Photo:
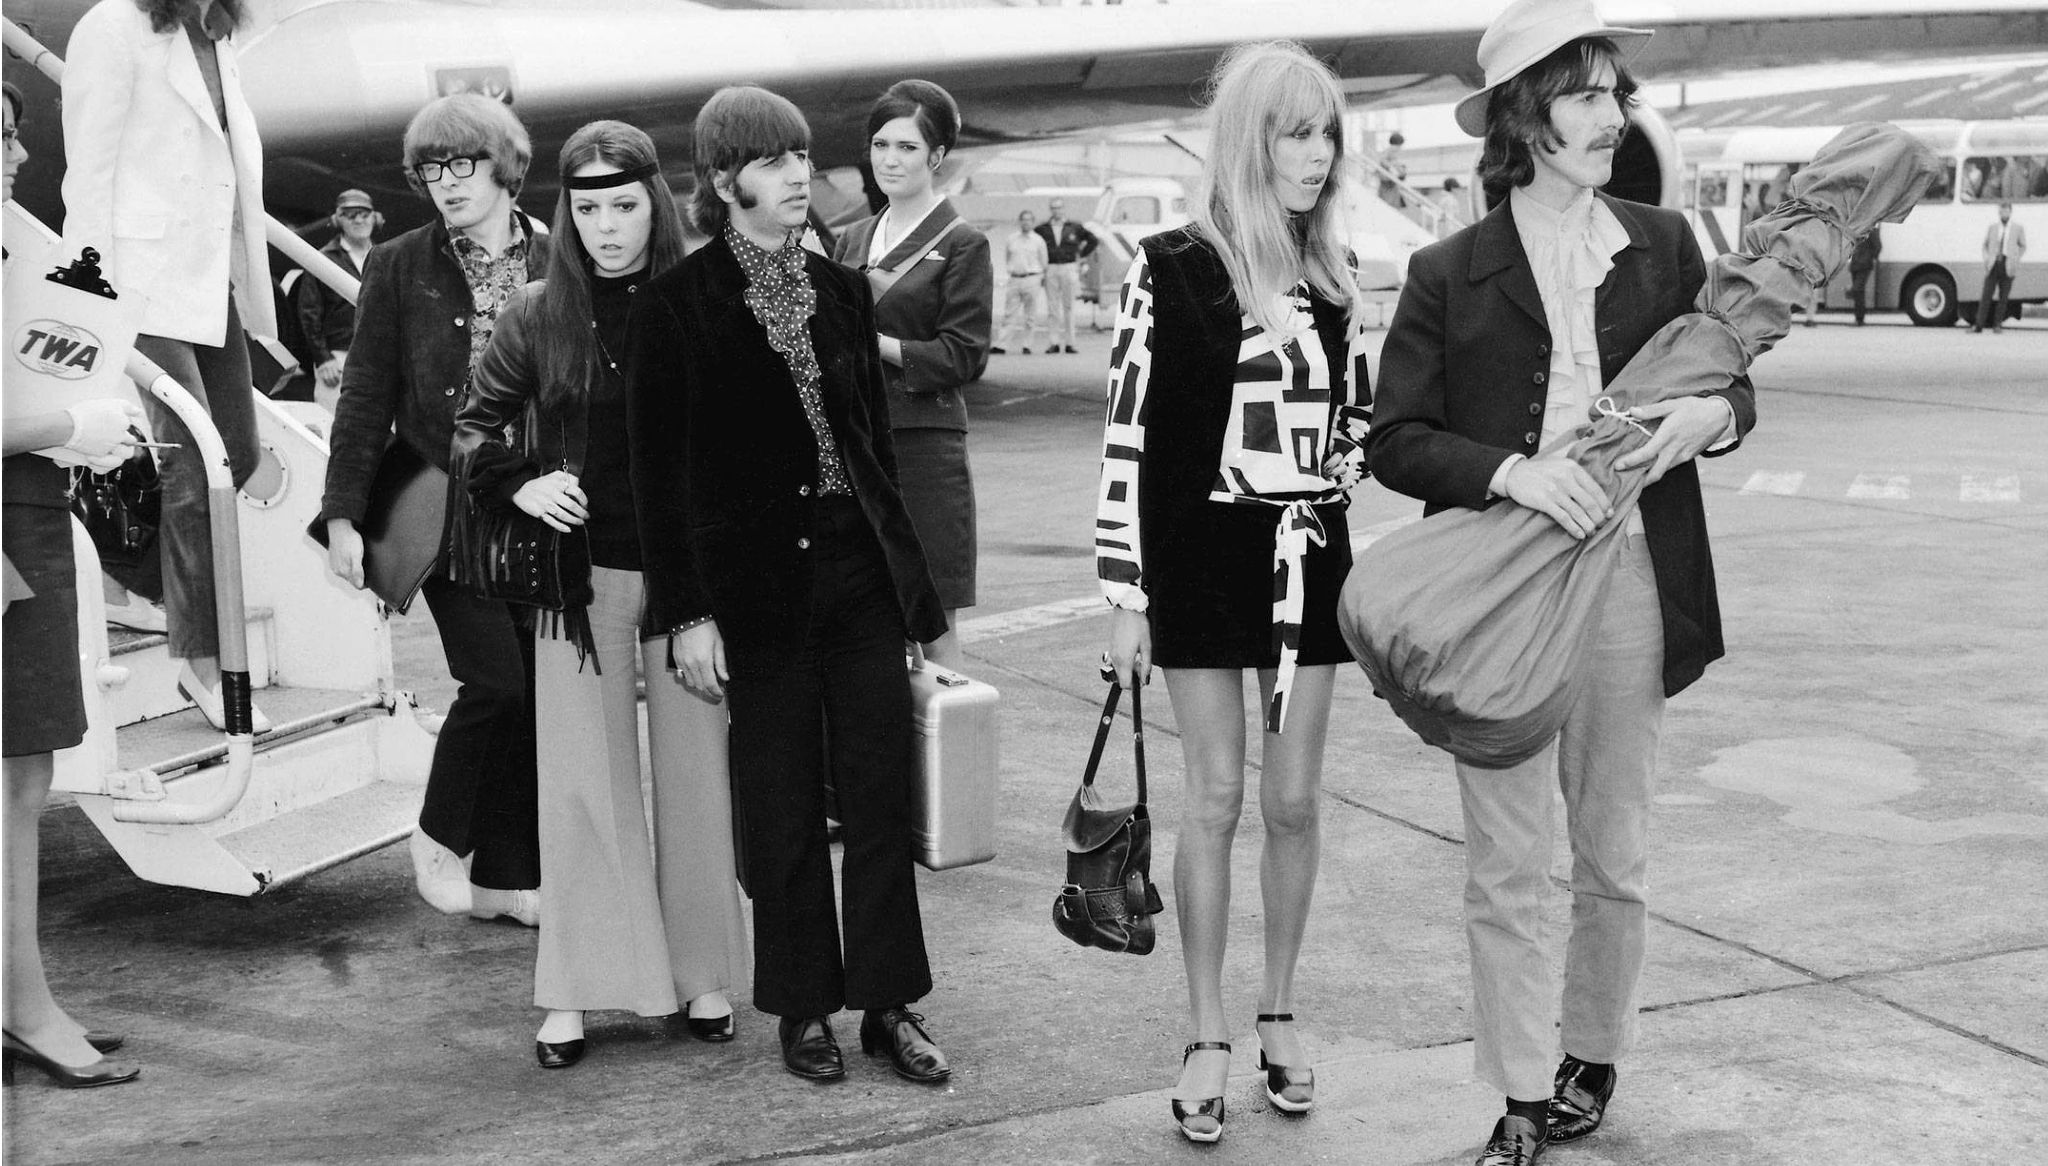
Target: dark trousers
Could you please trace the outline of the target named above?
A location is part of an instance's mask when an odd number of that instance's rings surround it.
[[[155,439],[178,447],[158,450],[162,499],[159,541],[170,656],[180,659],[218,657],[220,636],[216,609],[208,487],[203,459],[186,425],[146,390],[141,397]],[[259,455],[249,353],[236,310],[230,295],[223,344],[216,347],[156,336],[138,336],[134,347],[181,384],[210,415],[228,454],[231,482],[240,488],[257,469]]]
[[[815,556],[812,616],[794,666],[728,645],[731,763],[754,913],[755,1007],[784,1018],[827,1015],[843,1008],[880,1008],[912,1003],[930,992],[931,980],[917,897],[908,806],[908,786],[914,761],[903,621],[878,542],[852,499],[820,499],[809,553]],[[842,913],[835,913],[832,863],[825,833],[825,789],[828,772],[835,778],[843,840]]]
[[[540,886],[533,684],[532,633],[518,625],[508,604],[480,599],[447,579],[431,574],[421,589],[437,627],[451,677],[460,685],[437,739],[419,823],[428,836],[460,855],[473,855],[469,880],[476,886],[495,889],[528,889]]]
[[[2000,256],[1987,271],[1978,302],[1978,308],[1973,331],[1980,331],[1988,325],[2002,329],[2007,315],[2007,299],[2011,290],[2013,279],[2004,256]]]
[[[1859,269],[1852,267],[1850,271],[1850,285],[1849,292],[1854,308],[1854,319],[1856,324],[1863,324],[1865,320],[1868,290],[1872,279],[1873,269],[1868,267]]]

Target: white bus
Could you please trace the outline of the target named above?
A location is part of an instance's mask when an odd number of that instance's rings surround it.
[[[2021,303],[2048,301],[2048,120],[1967,123],[1933,122],[1905,125],[1943,158],[1946,171],[1902,224],[1881,224],[1882,253],[1873,280],[1871,309],[1904,311],[1917,325],[1942,326],[1973,318],[1984,276],[1983,241],[2002,201],[2013,203],[2013,222],[2024,224],[2037,252],[2019,266],[2010,295],[2013,314]],[[1682,204],[1708,257],[1739,247],[1741,226],[1779,201],[1787,182],[1839,128],[1835,126],[1696,132],[1679,136],[1686,164]],[[1828,286],[1823,307],[1849,307],[1846,271]]]

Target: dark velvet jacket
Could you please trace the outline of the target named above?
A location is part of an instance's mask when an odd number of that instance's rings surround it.
[[[1506,200],[1477,224],[1415,253],[1383,351],[1367,462],[1374,476],[1393,489],[1425,501],[1427,514],[1453,506],[1483,508],[1493,473],[1512,453],[1536,454],[1545,408],[1551,341],[1538,288]],[[1696,464],[1686,461],[1642,492],[1639,507],[1655,571],[1664,627],[1663,681],[1667,697],[1685,688],[1724,652],[1715,582]],[[1691,311],[1705,273],[1700,250],[1681,214],[1599,195],[1630,235],[1594,298],[1602,383],[1610,382],[1652,335],[1673,318]],[[1755,424],[1755,393],[1743,376],[1720,393],[1734,409],[1738,441],[1717,453],[1731,451]]]
[[[943,201],[882,259],[882,272],[869,275],[879,331],[901,341],[902,367],[885,364],[892,427],[967,430],[967,413],[961,389],[984,372],[992,341],[994,279],[988,237],[969,225],[946,229],[960,218],[949,202]],[[880,215],[853,224],[836,240],[834,259],[863,272]]]
[[[818,477],[818,450],[789,370],[745,300],[746,276],[728,244],[719,237],[640,289],[632,330],[630,448],[651,628],[673,628],[706,615],[714,616],[729,651],[766,652],[774,660],[800,650],[810,619],[812,510]],[[806,253],[806,271],[818,297],[810,328],[822,375],[822,402],[854,490],[887,560],[907,636],[926,643],[945,631],[943,611],[899,490],[873,305],[863,276],[816,254]]]
[[[329,442],[330,452],[321,517],[362,520],[369,492],[395,421],[397,436],[427,463],[448,469],[455,418],[469,380],[471,293],[443,223],[438,219],[373,248],[366,263],[357,311],[356,328]],[[515,211],[528,239],[527,278],[538,279],[545,270],[549,243],[522,213]]]

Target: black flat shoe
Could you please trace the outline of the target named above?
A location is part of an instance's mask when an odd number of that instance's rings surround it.
[[[1206,1144],[1218,1142],[1223,1132],[1225,1117],[1225,1100],[1222,1095],[1191,1102],[1172,1099],[1170,1103],[1173,1116],[1181,1133],[1192,1142]],[[1197,1041],[1186,1046],[1183,1057],[1183,1066],[1196,1050],[1219,1050],[1228,1054],[1231,1050],[1230,1043],[1214,1041]],[[1205,1120],[1214,1121],[1214,1128],[1191,1126],[1190,1120]]]
[[[1544,1131],[1528,1119],[1510,1114],[1502,1117],[1496,1124],[1480,1157],[1475,1160],[1475,1166],[1534,1166],[1547,1146],[1548,1141]]]
[[[823,1082],[836,1081],[844,1078],[845,1070],[842,1054],[826,1016],[801,1018],[780,1018],[778,1032],[786,1068],[792,1073],[805,1079]]]
[[[92,1031],[88,1030],[83,1034],[86,1042],[101,1053],[109,1053],[117,1050],[125,1044],[126,1034]]]
[[[535,1040],[536,1061],[542,1069],[561,1069],[574,1066],[584,1058],[587,1050],[586,1038],[578,1038],[570,1041],[554,1043]]]
[[[735,1035],[734,1013],[729,1012],[724,1016],[712,1018],[699,1018],[690,1016],[686,1002],[683,1016],[685,1029],[697,1040],[709,1043],[724,1043],[732,1041]]]
[[[1614,1092],[1619,1073],[1609,1065],[1603,1086],[1590,1089],[1585,1082],[1591,1066],[1568,1055],[1562,1059],[1555,1076],[1555,1091],[1547,1110],[1548,1123],[1547,1140],[1553,1144],[1577,1140],[1597,1131],[1604,1119],[1604,1112]]]
[[[111,1064],[103,1059],[82,1067],[67,1066],[51,1059],[9,1033],[0,1032],[0,1079],[10,1086],[13,1082],[13,1066],[15,1061],[20,1060],[43,1070],[59,1086],[65,1088],[87,1088],[124,1083],[138,1079],[140,1067]]]
[[[1314,1072],[1313,1068],[1289,1066],[1271,1063],[1266,1056],[1262,1042],[1258,1066],[1265,1074],[1265,1091],[1270,1103],[1277,1109],[1288,1114],[1306,1114],[1314,1108]],[[1276,1014],[1258,1014],[1255,1024],[1290,1024],[1295,1020],[1291,1013]]]
[[[923,1016],[902,1007],[871,1009],[865,1012],[860,1031],[861,1048],[870,1056],[886,1054],[895,1072],[905,1079],[921,1083],[939,1083],[950,1076],[950,1068],[945,1057],[922,1027]]]

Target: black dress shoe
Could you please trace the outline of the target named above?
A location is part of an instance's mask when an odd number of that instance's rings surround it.
[[[582,1037],[570,1041],[554,1043],[535,1040],[535,1052],[538,1065],[544,1069],[560,1069],[573,1066],[582,1060],[587,1050],[587,1041]]]
[[[687,1002],[684,1009],[684,1026],[694,1039],[710,1043],[724,1043],[734,1040],[735,1028],[734,1015],[729,1012],[724,1016],[712,1018],[700,1018],[689,1015]]]
[[[845,1074],[842,1053],[825,1016],[801,1018],[781,1018],[777,1027],[785,1065],[792,1074],[811,1080],[824,1082],[840,1080]]]
[[[921,1083],[943,1082],[950,1074],[950,1068],[944,1056],[922,1027],[923,1016],[902,1007],[866,1010],[861,1027],[860,1038],[863,1051],[870,1056],[886,1054],[895,1072],[905,1079]]]
[[[1475,1166],[1534,1166],[1549,1143],[1544,1130],[1528,1119],[1510,1114],[1502,1117],[1496,1124],[1481,1156],[1475,1160]]]
[[[1575,1058],[1565,1055],[1555,1075],[1555,1091],[1548,1107],[1548,1141],[1552,1143],[1570,1142],[1587,1136],[1599,1128],[1604,1118],[1604,1112],[1613,1094],[1619,1073],[1608,1065],[1605,1082],[1598,1088],[1589,1088],[1584,1081],[1589,1072],[1589,1065]]]
[[[84,1032],[84,1038],[88,1044],[101,1053],[109,1053],[117,1050],[125,1044],[126,1034],[92,1031]]]
[[[140,1067],[113,1064],[102,1059],[81,1067],[67,1066],[48,1057],[9,1033],[0,1032],[0,1079],[10,1086],[13,1082],[13,1067],[17,1059],[41,1069],[62,1088],[88,1088],[129,1082],[139,1077]]]

